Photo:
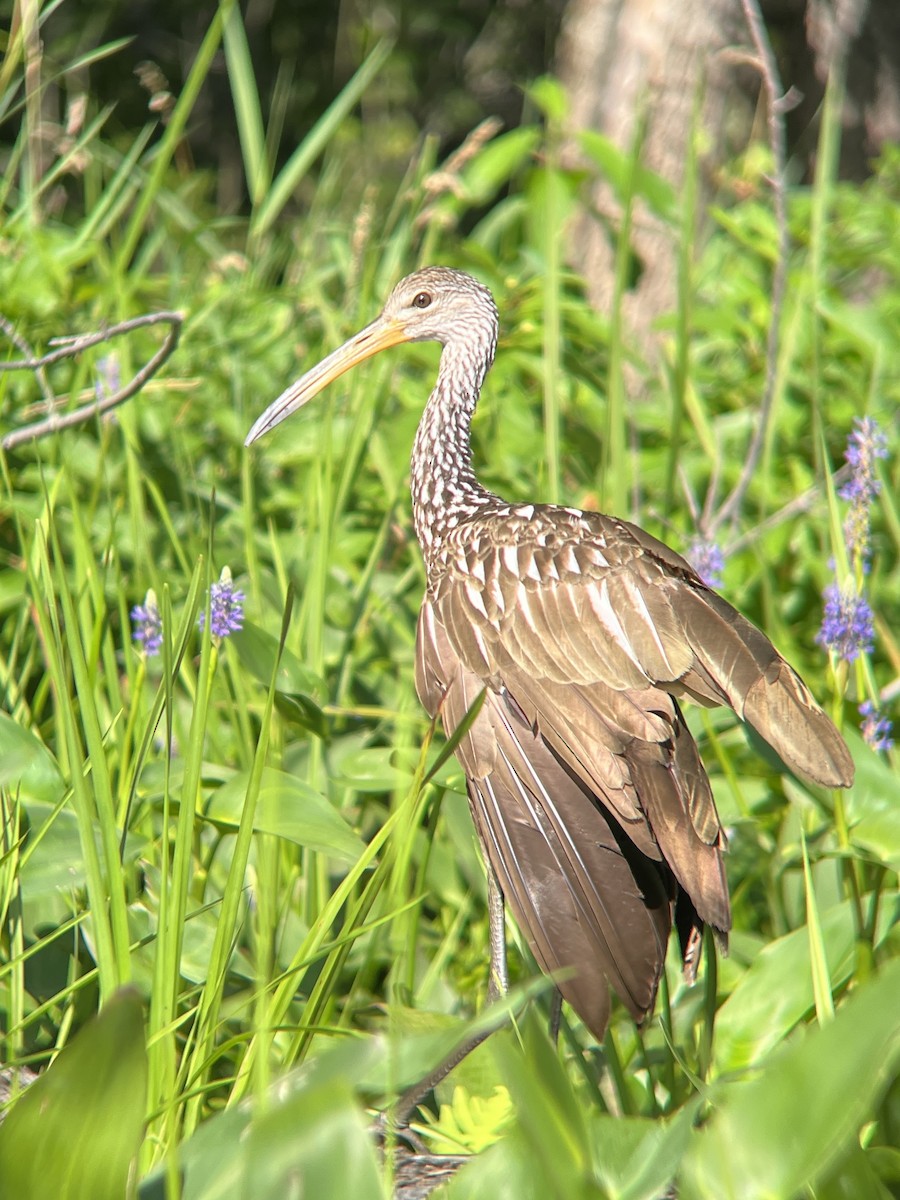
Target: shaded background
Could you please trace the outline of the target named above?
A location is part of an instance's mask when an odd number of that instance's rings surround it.
[[[470,0],[461,4],[445,0],[426,6],[402,0],[328,6],[293,0],[252,0],[241,8],[277,167],[283,164],[381,38],[395,45],[389,60],[365,94],[355,119],[343,124],[333,148],[343,153],[342,216],[350,222],[364,200],[377,212],[380,198],[392,196],[425,136],[433,140],[438,158],[455,149],[485,117],[497,117],[507,129],[536,118],[526,85],[548,71],[559,76],[571,106],[560,126],[564,138],[582,129],[598,130],[626,152],[644,120],[642,160],[678,189],[693,135],[701,128],[699,213],[713,198],[727,205],[736,198],[734,177],[723,180],[723,166],[744,150],[755,132],[764,136],[759,77],[740,0],[619,0]],[[788,178],[795,183],[812,179],[826,79],[838,69],[846,79],[840,176],[861,180],[884,143],[900,141],[900,6],[893,0],[768,0],[762,7],[787,94]],[[56,68],[59,82],[44,93],[48,163],[55,152],[52,130],[65,128],[72,101],[88,93],[93,107],[115,104],[110,126],[128,140],[180,90],[217,6],[211,3],[186,6],[173,0],[122,4],[68,0],[43,25],[46,76]],[[183,169],[207,169],[215,181],[210,196],[216,215],[247,213],[246,179],[224,57],[221,53],[205,83],[179,155]],[[675,306],[676,266],[670,229],[638,210],[634,228],[635,272],[625,311],[632,335],[649,352],[654,320]],[[601,178],[586,189],[580,214],[566,227],[567,257],[586,281],[596,308],[607,311],[612,299],[614,250],[607,231],[621,218],[616,195]],[[85,71],[61,68],[97,46],[122,38],[129,42]],[[292,198],[293,211],[303,211],[316,189],[315,171]],[[15,116],[0,128],[0,156],[16,135]],[[562,142],[569,166],[580,163],[573,141]]]
[[[549,70],[557,72],[572,95],[574,114],[595,128],[611,130],[633,119],[635,95],[650,100],[651,123],[675,130],[677,103],[703,81],[707,90],[754,104],[759,89],[756,73],[740,61],[748,40],[739,0],[681,0],[676,6],[657,0],[466,0],[437,0],[426,7],[404,0],[325,6],[307,0],[252,0],[241,7],[257,75],[283,102],[282,154],[287,155],[344,85],[372,45],[383,35],[396,39],[392,60],[365,101],[361,118],[369,128],[368,155],[389,170],[424,130],[437,135],[445,152],[487,115],[499,116],[509,128],[524,116],[522,84]],[[848,86],[842,168],[845,177],[860,178],[884,141],[900,139],[900,7],[892,0],[861,0],[834,6],[822,0],[767,0],[762,7],[786,88],[797,89],[788,123],[795,175],[809,170],[827,69],[839,53],[848,56]],[[132,39],[117,55],[91,67],[91,88],[99,103],[115,102],[117,122],[132,131],[146,120],[148,96],[134,73],[141,63],[155,63],[173,91],[179,90],[217,5],[140,1],[125,6],[106,0],[69,0],[46,20],[43,40],[61,65],[107,40]],[[230,210],[241,207],[239,147],[227,77],[223,65],[209,79],[192,124],[190,143],[197,163],[223,169],[233,185],[220,199]],[[47,101],[60,120],[66,93],[85,87],[78,75],[61,80],[60,95]],[[729,113],[724,144],[732,150],[747,128]]]

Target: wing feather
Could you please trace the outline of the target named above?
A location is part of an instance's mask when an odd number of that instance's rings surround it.
[[[511,910],[543,970],[559,976],[560,990],[599,1039],[608,1019],[608,986],[612,987],[638,1021],[652,1008],[665,957],[676,886],[636,798],[625,758],[608,747],[586,742],[581,752],[591,765],[590,783],[563,757],[513,694],[489,687],[481,710],[456,751],[467,774],[470,802],[479,836]],[[457,656],[449,630],[440,621],[437,609],[427,599],[420,618],[416,676],[419,695],[431,712],[440,711],[449,734],[459,725],[485,685]],[[627,822],[616,809],[613,796],[633,820]],[[601,762],[608,775],[596,779]]]
[[[495,693],[489,693],[472,729],[476,744],[483,739],[497,743],[496,761],[490,772],[469,779],[469,793],[477,828],[510,907],[543,970],[560,977],[558,987],[598,1038],[602,1037],[608,1015],[608,986],[612,986],[637,1021],[642,1019],[652,1007],[664,960],[671,919],[671,887],[666,867],[643,856],[577,779],[554,757],[546,742],[515,718],[515,710]],[[456,719],[453,689],[448,694],[448,721]]]
[[[768,638],[715,592],[702,587],[698,589],[683,588],[678,596],[678,610],[700,667],[721,691],[739,716],[750,723],[796,773],[825,786],[850,786],[854,772],[853,762],[843,738],[828,717],[815,702],[802,680],[771,644]]]

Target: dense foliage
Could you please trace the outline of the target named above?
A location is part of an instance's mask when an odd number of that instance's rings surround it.
[[[21,1197],[386,1196],[391,1184],[367,1131],[366,1108],[382,1109],[465,1035],[487,992],[484,878],[456,762],[420,712],[411,683],[415,622],[423,580],[406,491],[411,439],[437,363],[435,347],[413,347],[373,361],[248,453],[242,441],[255,416],[295,375],[371,317],[397,276],[426,261],[468,268],[494,289],[505,324],[474,430],[481,477],[500,493],[615,509],[683,550],[704,530],[741,473],[764,391],[775,231],[764,155],[754,150],[723,183],[743,198],[717,211],[706,244],[695,244],[693,203],[596,138],[584,140],[587,160],[614,180],[625,213],[646,202],[682,246],[678,311],[659,333],[660,361],[649,365],[628,342],[618,307],[598,315],[563,266],[562,234],[585,177],[558,164],[565,101],[546,80],[530,93],[542,121],[472,143],[446,164],[425,141],[392,197],[375,187],[376,162],[362,153],[374,134],[354,107],[389,59],[381,45],[278,172],[236,8],[220,9],[165,126],[114,139],[94,110],[40,171],[27,103],[0,194],[0,308],[10,361],[59,339],[162,308],[184,313],[180,344],[163,371],[115,413],[4,453],[0,579],[0,1058],[47,1072],[13,1100],[0,1133],[0,1192]],[[858,766],[855,786],[841,796],[801,785],[725,711],[690,713],[729,834],[735,930],[728,960],[707,953],[698,983],[685,986],[674,953],[653,1022],[640,1031],[619,1011],[602,1047],[565,1016],[558,1051],[544,1034],[547,989],[522,946],[514,954],[513,1022],[454,1072],[416,1122],[433,1148],[481,1151],[448,1188],[447,1196],[655,1197],[677,1178],[681,1197],[887,1196],[900,1179],[899,824],[895,754],[858,706],[888,718],[898,676],[900,313],[900,158],[887,154],[869,185],[837,188],[823,169],[814,189],[790,194],[792,249],[768,436],[736,520],[718,529],[723,591],[768,632],[844,728]],[[3,427],[20,428],[50,391],[71,408],[130,379],[161,342],[154,326],[46,367],[0,373]],[[216,180],[180,152],[194,97],[221,46],[239,112],[250,215],[245,222],[216,213]],[[869,606],[872,636],[842,657],[818,643],[827,589],[835,582]],[[864,547],[846,542],[862,416],[885,434],[870,457]],[[4,115],[23,102],[21,69],[0,74]],[[309,207],[288,224],[282,214],[302,182]],[[627,221],[610,234],[628,265]]]

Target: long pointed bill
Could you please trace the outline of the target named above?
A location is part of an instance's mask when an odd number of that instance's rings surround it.
[[[263,413],[255,422],[245,440],[245,445],[250,445],[316,396],[329,384],[356,365],[385,349],[411,340],[404,326],[399,322],[379,316],[370,324],[346,342],[284,391]]]

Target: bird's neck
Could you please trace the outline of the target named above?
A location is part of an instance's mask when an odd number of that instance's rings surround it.
[[[474,355],[471,341],[464,347],[448,342],[443,349],[438,378],[417,430],[411,459],[411,487],[416,534],[429,570],[440,562],[448,535],[464,521],[474,516],[496,498],[479,483],[474,473],[470,445],[470,426],[484,378],[493,358],[494,338],[486,338]]]

